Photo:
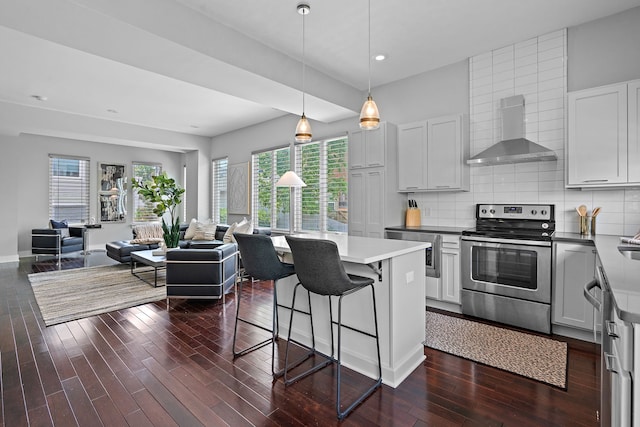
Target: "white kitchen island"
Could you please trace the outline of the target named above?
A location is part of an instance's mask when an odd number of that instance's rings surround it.
[[[430,243],[368,238],[324,233],[295,234],[299,237],[326,239],[337,243],[341,258],[348,273],[374,278],[381,352],[383,383],[395,388],[425,359],[423,346],[425,330],[425,249],[429,247]],[[343,327],[342,364],[372,378],[377,378],[377,365],[374,340]],[[343,324],[374,332],[371,294],[368,289],[343,297]],[[327,298],[313,295],[311,301],[314,317],[314,328],[317,350],[326,354],[331,354],[331,341]],[[290,310],[284,306],[291,307],[293,288],[298,281],[295,275],[278,281],[278,292],[280,336],[287,338]],[[292,338],[310,345],[310,329],[308,315],[296,314],[294,318]],[[272,240],[277,251],[284,256],[285,261],[291,262],[290,250],[284,236],[273,236]],[[308,306],[306,292],[298,292],[296,307],[306,310]],[[335,322],[337,319],[337,298],[333,298]]]

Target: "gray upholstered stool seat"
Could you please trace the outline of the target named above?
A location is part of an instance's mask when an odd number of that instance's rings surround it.
[[[287,386],[335,362],[337,366],[337,373],[336,408],[338,419],[342,420],[358,405],[380,387],[382,380],[382,375],[375,295],[374,279],[346,273],[335,242],[327,240],[313,239],[290,236],[285,236],[290,248],[299,282],[294,288],[291,308],[292,312],[288,330],[287,349],[285,355],[284,380]],[[343,410],[341,403],[341,340],[343,327],[375,339],[378,365],[378,377],[370,387]],[[367,287],[371,288],[375,333],[370,332],[342,324],[342,300],[344,296],[354,293]],[[328,298],[331,338],[331,355],[322,354],[316,350],[310,297],[311,293]],[[300,285],[307,290],[309,301],[309,316],[311,324],[311,347],[292,340],[291,336],[294,314],[299,311],[295,309],[296,293]],[[289,363],[289,346],[292,342],[307,349],[308,353],[305,358],[311,354],[320,356],[325,360],[290,379],[290,372],[299,362]],[[338,321],[334,323],[331,297],[338,297]],[[337,360],[335,357],[333,324],[337,325]]]
[[[273,281],[273,316],[271,329],[265,326],[246,319],[240,316],[242,290],[244,282],[240,280],[236,297],[237,301],[233,343],[233,350],[234,358],[241,356],[271,343],[274,344],[278,333],[278,308],[276,287],[278,280],[295,274],[294,266],[290,264],[281,262],[278,257],[270,237],[262,234],[247,234],[233,233],[238,247],[245,274],[258,280]],[[254,326],[271,333],[271,337],[241,350],[236,350],[236,345],[238,326],[238,322],[240,322]],[[275,344],[272,349],[272,373],[274,377],[281,374],[275,371]]]

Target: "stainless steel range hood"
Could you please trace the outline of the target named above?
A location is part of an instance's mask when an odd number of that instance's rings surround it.
[[[554,151],[540,145],[525,138],[524,101],[524,95],[517,95],[510,97],[501,99],[500,104],[502,131],[502,140],[494,145],[466,161],[468,165],[475,166],[487,166],[514,163],[557,160],[557,156]]]

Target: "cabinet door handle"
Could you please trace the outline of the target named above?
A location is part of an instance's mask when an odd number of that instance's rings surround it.
[[[416,189],[419,187],[415,186],[408,186],[404,188],[408,189]]]
[[[590,180],[584,180],[581,182],[588,183],[593,183],[604,182],[608,182],[608,179],[594,179]]]
[[[382,166],[382,164],[380,163],[369,163],[369,166]]]
[[[440,185],[436,186],[436,188],[450,188],[450,186],[446,185]]]

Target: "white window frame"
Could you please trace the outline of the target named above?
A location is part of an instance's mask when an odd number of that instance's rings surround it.
[[[49,154],[49,218],[57,221],[66,220],[70,223],[85,223],[89,219],[90,213],[90,158],[65,155]],[[66,162],[69,161],[78,161],[78,176],[68,175],[63,175],[54,172],[60,171],[60,161]],[[60,212],[65,207],[78,212],[73,214],[69,211],[62,213]]]
[[[318,218],[318,227],[311,229],[303,229],[303,200],[306,187],[296,193],[295,202],[295,231],[306,232],[328,232],[340,234],[344,234],[348,233],[348,224],[344,222],[344,231],[334,230],[329,230],[328,188],[329,182],[328,174],[329,170],[328,157],[330,143],[344,140],[346,142],[344,164],[344,177],[346,181],[345,197],[348,201],[348,141],[347,136],[340,136],[298,145],[295,146],[295,172],[304,180],[306,178],[308,186],[317,186],[318,192],[318,205],[319,209]],[[315,144],[319,146],[319,162],[318,169],[319,175],[316,179],[305,177],[305,173],[302,169],[302,152],[305,147]],[[344,209],[348,216],[348,204]]]
[[[290,192],[289,188],[281,187],[279,188],[275,185],[279,178],[277,159],[279,153],[287,152],[289,156],[288,163],[285,170],[279,171],[283,173],[291,169],[291,155],[289,146],[285,146],[252,153],[252,199],[251,203],[252,207],[252,219],[254,227],[259,226],[263,226],[270,227],[273,231],[285,232],[289,231],[288,223],[290,218],[289,213],[290,206],[289,197]],[[270,185],[270,206],[268,206],[270,215],[269,224],[260,223],[260,213],[263,207],[260,205],[259,194],[259,180],[263,172],[266,173],[268,181]],[[270,171],[259,171],[260,166],[258,158],[268,153],[271,157]],[[278,227],[278,212],[277,205],[279,192],[283,207],[282,220],[287,222],[286,227],[282,226]]]
[[[228,164],[228,157],[216,159],[212,159],[212,207],[211,218],[216,223],[224,223],[228,222],[228,210],[226,211],[226,215],[222,215],[222,210],[227,208],[227,194],[228,182],[227,178]],[[223,193],[225,197],[221,197]]]
[[[132,200],[133,206],[132,213],[133,211],[132,222],[135,223],[156,222],[161,221],[159,217],[152,213],[148,215],[141,219],[137,219],[138,217],[138,209],[145,205],[145,201],[141,200],[136,189],[132,189]],[[156,168],[152,175],[158,175],[162,173],[163,167],[161,163],[150,162],[132,161],[132,180],[139,180],[141,177],[137,175],[136,166],[147,166]]]

